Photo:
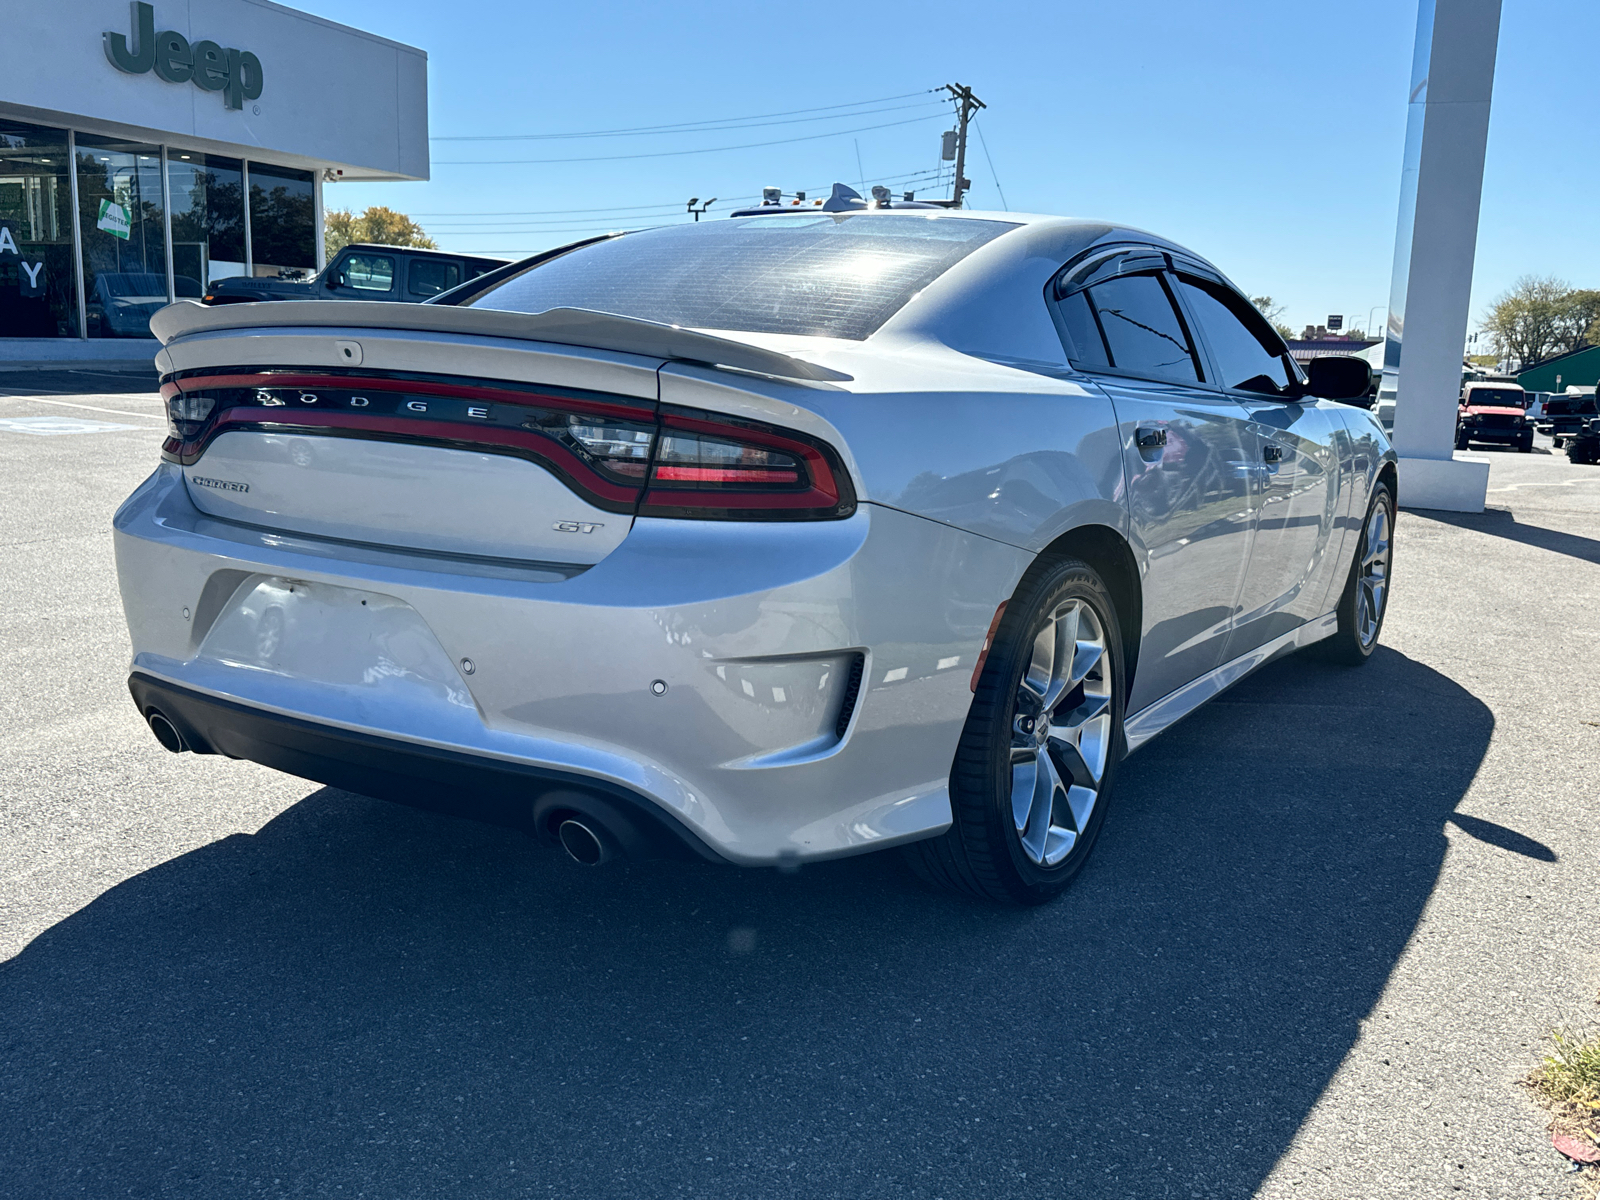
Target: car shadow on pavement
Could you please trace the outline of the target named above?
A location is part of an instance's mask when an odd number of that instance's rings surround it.
[[[1436,522],[1514,541],[1591,563],[1600,563],[1600,540],[1594,539],[1517,521],[1513,513],[1504,509],[1487,509],[1481,513],[1469,514],[1417,508],[1410,513]]]
[[[813,866],[792,874],[659,864],[583,869],[513,831],[318,790],[252,835],[234,835],[137,875],[42,934],[0,969],[0,1171],[8,1197],[112,1196],[635,1197],[1248,1197],[1275,1164],[1353,1043],[1414,928],[1446,853],[1443,828],[1483,759],[1494,722],[1484,705],[1443,675],[1385,648],[1362,671],[1327,667],[1301,656],[1272,665],[1129,758],[1096,858],[1059,903],[1022,912],[927,892],[889,854]]]

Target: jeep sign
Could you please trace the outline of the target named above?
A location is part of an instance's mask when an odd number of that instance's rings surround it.
[[[191,44],[183,34],[173,31],[156,32],[152,5],[141,0],[132,3],[133,27],[133,46],[124,34],[110,31],[103,33],[103,49],[110,64],[128,74],[142,74],[153,69],[160,78],[173,83],[191,82],[203,90],[223,93],[226,108],[240,110],[245,100],[256,100],[263,91],[263,69],[259,58],[251,52],[222,47],[214,41],[202,40]]]

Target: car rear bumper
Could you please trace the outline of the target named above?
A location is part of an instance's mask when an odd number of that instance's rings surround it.
[[[441,811],[496,818],[532,826],[548,836],[552,817],[576,815],[603,829],[630,858],[722,859],[704,841],[645,797],[592,777],[346,730],[228,701],[174,685],[136,671],[129,678],[130,693],[142,715],[160,714],[178,731],[184,750],[250,760],[299,777],[372,796]]]
[[[949,825],[948,772],[971,699],[969,679],[997,604],[1011,593],[1031,557],[1024,550],[870,503],[846,521],[780,523],[640,520],[618,550],[588,569],[423,555],[279,534],[206,516],[193,506],[178,470],[163,466],[124,505],[114,521],[119,580],[134,649],[132,689],[142,711],[172,703],[193,743],[352,790],[404,799],[477,795],[532,807],[566,791],[638,806],[683,843],[735,863],[755,864],[856,853],[936,834]]]

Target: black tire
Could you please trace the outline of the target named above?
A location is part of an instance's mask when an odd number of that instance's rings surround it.
[[[1518,445],[1518,451],[1521,453],[1531,453],[1533,448],[1533,440],[1531,435],[1521,441]]]
[[[1460,450],[1467,450],[1470,446],[1470,438],[1464,433],[1458,431],[1455,441],[1455,449]]]
[[[1008,604],[981,674],[949,777],[953,824],[944,835],[907,846],[906,855],[914,871],[929,884],[993,901],[1036,906],[1057,897],[1081,871],[1102,829],[1124,745],[1122,730],[1126,682],[1121,633],[1111,593],[1098,572],[1082,561],[1063,557],[1033,566]],[[1048,866],[1029,858],[1012,816],[1012,749],[1021,680],[1032,656],[1035,637],[1051,614],[1073,599],[1093,610],[1106,648],[1088,678],[1102,694],[1109,688],[1110,725],[1097,797],[1063,860]],[[1082,700],[1084,684],[1064,694],[1053,712],[1065,713]],[[1070,777],[1059,758],[1052,758],[1065,781]]]
[[[1380,481],[1376,487],[1364,520],[1346,584],[1337,609],[1338,627],[1336,633],[1309,648],[1320,658],[1344,666],[1363,666],[1377,647],[1388,606],[1388,598],[1393,576],[1393,534],[1396,510],[1393,488],[1385,481]],[[1375,625],[1370,631],[1370,638],[1363,638],[1359,613],[1361,584],[1360,569],[1368,554],[1368,539],[1375,512],[1381,504],[1386,508],[1390,544],[1385,565],[1385,586]]]

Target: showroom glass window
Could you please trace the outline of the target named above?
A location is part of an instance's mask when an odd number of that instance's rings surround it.
[[[251,162],[249,166],[249,212],[253,272],[256,277],[300,277],[312,275],[316,269],[314,184],[312,172]]]
[[[168,302],[165,226],[159,146],[80,134],[76,140],[80,223],[83,247],[86,336],[93,338],[150,337],[149,318]]]
[[[74,337],[78,336],[76,282],[73,263],[70,164],[67,132],[0,119],[0,307],[0,337]]]
[[[218,279],[246,275],[244,224],[243,163],[239,160],[169,147],[168,167],[175,291],[179,298],[200,296],[206,286]]]

